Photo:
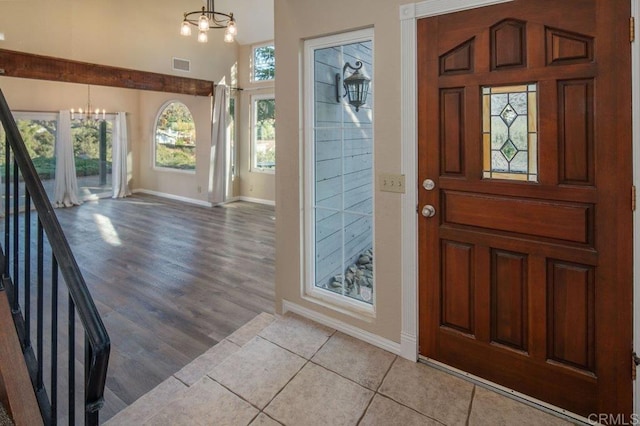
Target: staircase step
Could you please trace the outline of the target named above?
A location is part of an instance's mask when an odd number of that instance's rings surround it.
[[[229,336],[211,348],[156,387],[110,419],[104,424],[110,426],[140,424],[146,423],[160,412],[166,412],[167,408],[172,406],[176,407],[180,406],[180,400],[190,393],[198,393],[201,386],[207,386],[207,390],[218,392],[218,388],[211,390],[211,380],[206,377],[209,372],[236,352],[261,331],[276,319],[272,314],[261,313]]]
[[[168,425],[204,424],[209,425],[246,425],[260,413],[258,409],[238,397],[218,383],[208,377],[203,377],[186,391],[181,398],[174,400],[166,406],[159,410],[157,414],[141,425],[147,426]],[[190,419],[186,423],[185,419]]]
[[[188,387],[176,378],[171,376],[125,409],[107,421],[104,425],[127,425],[142,424],[175,399],[181,397],[187,391]]]
[[[188,386],[191,386],[199,380],[220,363],[241,348],[239,346],[225,339],[220,342],[180,370],[173,376]]]
[[[10,417],[5,408],[3,404],[0,404],[0,426],[13,426],[14,424],[13,420]]]
[[[3,288],[0,292],[0,323],[4,325],[0,329],[0,400],[6,409],[7,413],[16,424],[33,425],[43,425],[38,405],[14,323],[6,292]]]

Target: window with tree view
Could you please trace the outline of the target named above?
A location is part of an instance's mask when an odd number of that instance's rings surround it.
[[[275,149],[276,145],[275,126],[275,99],[273,95],[257,95],[252,97],[253,144],[252,149],[252,169],[259,171],[275,171]]]
[[[75,169],[78,185],[78,196],[82,199],[104,196],[110,194],[111,186],[113,117],[107,115],[106,119],[76,118],[71,120],[71,133],[74,157]],[[55,113],[33,112],[15,112],[14,116],[19,131],[45,190],[51,200],[54,196],[58,131],[59,125],[59,115]],[[5,164],[4,144],[0,144],[0,174],[4,170]]]
[[[112,163],[112,142],[114,121],[112,116],[102,120],[81,119],[73,119],[71,125],[75,162],[76,174],[81,197],[111,193]]]
[[[253,81],[263,81],[274,80],[275,76],[275,49],[273,44],[257,46],[253,48]]]
[[[174,101],[166,104],[161,110],[156,121],[155,136],[155,167],[166,168],[190,171],[194,171],[196,163],[196,137],[195,124],[191,113],[187,106],[180,102]]]
[[[55,149],[58,124],[58,119],[57,114],[44,113],[40,114],[36,113],[27,113],[25,114],[16,114],[15,118],[18,129],[25,143],[25,145],[49,198],[53,198],[56,160],[55,157]],[[2,175],[4,178],[5,160],[5,144],[1,143],[0,156],[2,164]]]

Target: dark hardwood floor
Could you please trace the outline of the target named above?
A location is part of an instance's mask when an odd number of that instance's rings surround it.
[[[86,203],[79,207],[55,210],[111,337],[112,347],[107,383],[106,403],[100,417],[103,422],[134,401],[261,312],[274,312],[274,253],[275,232],[273,207],[243,202],[232,203],[223,207],[205,208],[145,195],[136,195],[130,198],[114,200],[107,199]]]

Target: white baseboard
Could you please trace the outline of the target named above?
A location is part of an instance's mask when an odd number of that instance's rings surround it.
[[[136,193],[140,193],[152,195],[173,200],[184,202],[201,206],[206,207],[210,207],[213,205],[209,202],[171,194],[154,191],[146,189],[135,189],[131,192]]]
[[[417,340],[415,335],[410,335],[405,333],[401,333],[400,351],[399,355],[404,358],[411,361],[416,362],[418,358],[417,347]]]
[[[288,301],[283,299],[282,306],[283,314],[287,312],[292,312],[323,325],[333,328],[341,332],[385,350],[394,354],[402,356],[400,344],[376,335],[338,320]]]
[[[238,196],[240,197],[236,197],[237,200],[256,203],[273,206],[275,206],[275,201],[271,200],[262,199],[250,197],[242,196]]]

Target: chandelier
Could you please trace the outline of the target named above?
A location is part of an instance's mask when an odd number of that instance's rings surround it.
[[[208,41],[207,32],[211,29],[225,29],[224,41],[228,43],[234,42],[237,31],[236,23],[232,13],[227,14],[215,11],[214,0],[207,0],[207,8],[203,6],[200,11],[185,12],[180,31],[181,35],[186,36],[190,36],[192,32],[191,29],[192,26],[198,28],[198,32],[197,41],[204,43]]]
[[[88,92],[87,99],[87,104],[86,109],[80,108],[76,111],[73,107],[70,111],[72,120],[79,119],[77,120],[86,121],[94,120],[96,121],[105,120],[106,116],[106,110],[104,109],[96,108],[94,109],[91,104],[91,95],[90,84],[87,88]]]

